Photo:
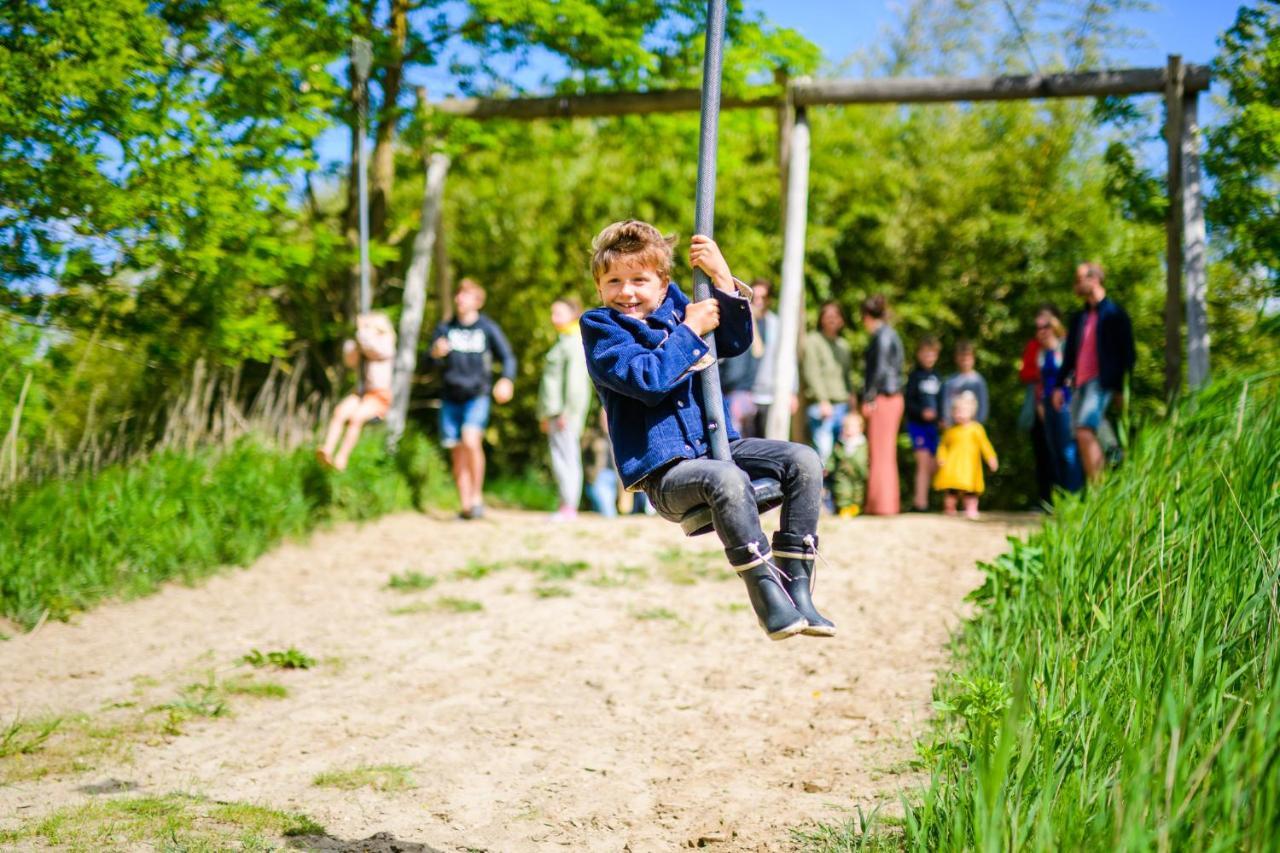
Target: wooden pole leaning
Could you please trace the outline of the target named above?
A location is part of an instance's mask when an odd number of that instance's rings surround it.
[[[790,437],[791,414],[790,403],[797,364],[807,224],[810,132],[805,108],[797,107],[791,134],[781,285],[778,302],[779,328],[774,372],[774,400],[769,409],[766,426],[766,438],[786,440]]]
[[[426,290],[436,244],[439,239],[440,212],[443,202],[445,180],[450,162],[446,154],[435,152],[425,156],[426,177],[421,209],[421,225],[413,243],[410,266],[406,275],[392,385],[392,403],[386,418],[386,445],[389,451],[394,451],[405,430],[413,376],[416,367],[418,345],[426,300]]]

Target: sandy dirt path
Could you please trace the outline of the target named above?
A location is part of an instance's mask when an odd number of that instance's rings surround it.
[[[0,643],[0,719],[69,713],[108,714],[170,701],[187,683],[254,672],[237,661],[251,649],[297,648],[322,661],[312,670],[257,674],[288,687],[285,700],[232,697],[230,716],[187,721],[180,735],[146,738],[123,756],[86,761],[87,769],[0,785],[0,828],[12,828],[64,806],[85,802],[109,779],[150,795],[182,791],[306,812],[339,839],[364,839],[375,833],[445,851],[655,851],[702,845],[723,850],[788,851],[793,827],[846,820],[854,808],[895,810],[899,790],[920,781],[906,766],[930,713],[930,691],[966,593],[982,579],[973,564],[1002,552],[1007,535],[1028,529],[1028,518],[991,516],[977,523],[930,516],[824,521],[817,603],[841,628],[838,638],[767,641],[746,608],[741,582],[728,574],[714,538],[684,539],[676,527],[648,517],[556,525],[529,513],[496,512],[471,524],[409,513],[326,531],[190,588],[175,585],[143,600],[114,604]],[[317,787],[312,780],[322,772],[391,764],[408,767],[414,787],[390,792]],[[586,561],[590,565],[570,580],[547,581],[518,560]],[[385,588],[390,576],[407,570],[439,577],[432,589],[407,593]],[[416,603],[421,612],[391,613]]]

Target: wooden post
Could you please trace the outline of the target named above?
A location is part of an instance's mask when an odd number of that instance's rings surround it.
[[[418,344],[426,298],[426,287],[437,237],[445,180],[449,164],[449,158],[441,153],[433,153],[425,158],[426,176],[421,211],[421,226],[414,240],[410,265],[405,281],[403,304],[393,373],[392,405],[386,417],[387,434],[386,440],[388,451],[394,451],[405,429],[412,379],[416,367]]]
[[[438,319],[442,321],[453,314],[453,290],[452,271],[449,259],[447,237],[447,231],[445,227],[443,201],[437,215],[437,233],[435,243],[435,270],[437,290]]]
[[[1199,154],[1200,136],[1198,122],[1198,93],[1189,91],[1184,97],[1182,116],[1181,147],[1184,201],[1183,206],[1184,225],[1185,279],[1184,285],[1187,332],[1187,375],[1189,387],[1194,390],[1203,386],[1209,378],[1209,329],[1207,312],[1206,235]]]
[[[777,109],[778,133],[778,161],[780,184],[780,221],[785,229],[787,193],[792,135],[795,119],[795,108],[790,82],[785,71],[779,69],[775,71],[775,81],[782,89],[783,95]]]
[[[779,332],[774,380],[774,400],[769,410],[765,432],[768,438],[784,440],[790,437],[791,414],[790,409],[791,392],[796,371],[804,274],[810,141],[809,125],[803,108],[797,108],[791,137],[787,206],[780,294],[778,302]]]
[[[1182,315],[1182,270],[1183,266],[1184,204],[1182,158],[1182,118],[1184,69],[1180,55],[1169,55],[1165,81],[1168,208],[1166,223],[1166,271],[1167,277],[1165,311],[1165,396],[1171,399],[1178,389],[1181,379],[1182,344],[1181,337]]]

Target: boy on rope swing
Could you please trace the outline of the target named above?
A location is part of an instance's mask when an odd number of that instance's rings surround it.
[[[718,356],[729,357],[746,352],[752,341],[751,290],[734,278],[715,241],[695,234],[689,249],[689,264],[705,271],[713,284],[712,297],[693,304],[670,278],[674,237],[665,237],[651,224],[633,220],[609,224],[593,241],[592,272],[602,305],[585,313],[580,320],[589,371],[607,413],[614,455],[625,487],[643,491],[663,516],[676,520],[693,507],[708,505],[730,564],[743,579],[758,620],[771,639],[780,640],[798,633],[830,637],[836,626],[818,612],[811,601],[823,467],[813,449],[791,442],[739,437],[725,413],[732,462],[709,458],[697,372],[715,364],[702,337],[714,330]],[[777,478],[783,489],[780,530],[773,535],[772,552],[762,531],[750,481],[758,475]]]

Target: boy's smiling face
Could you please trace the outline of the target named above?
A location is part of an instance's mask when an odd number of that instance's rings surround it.
[[[638,257],[630,258],[624,256],[612,265],[597,281],[597,289],[602,303],[624,315],[642,320],[653,313],[662,302],[666,295],[668,284],[657,272],[653,266]]]

